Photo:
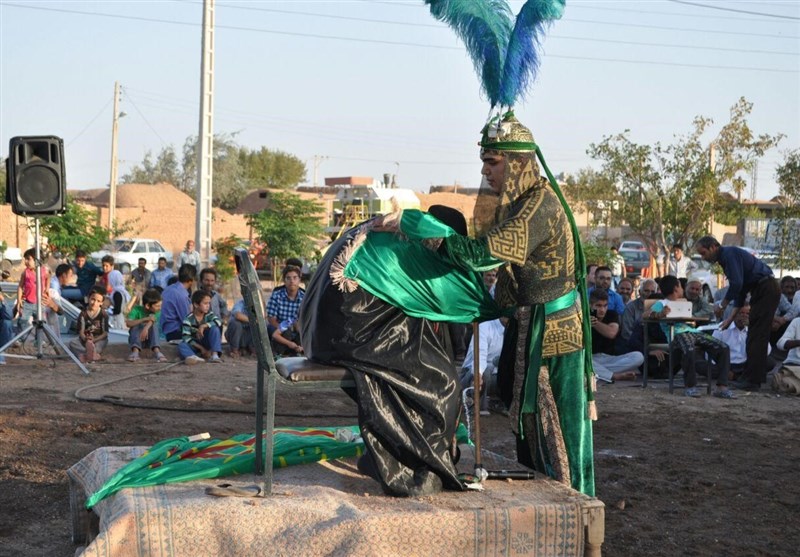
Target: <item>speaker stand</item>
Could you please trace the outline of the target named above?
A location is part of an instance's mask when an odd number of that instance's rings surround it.
[[[40,249],[40,236],[39,219],[34,217],[35,227],[35,266],[37,295],[36,308],[36,313],[32,322],[8,342],[0,348],[0,353],[8,357],[23,359],[41,359],[45,357],[42,347],[42,334],[48,338],[54,348],[59,347],[65,354],[69,356],[84,374],[91,374],[83,363],[75,356],[46,322],[42,318],[42,295]],[[36,355],[34,356],[4,353],[8,348],[31,332],[35,334]]]

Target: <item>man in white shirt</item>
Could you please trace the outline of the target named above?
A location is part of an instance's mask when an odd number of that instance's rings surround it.
[[[773,318],[770,340],[772,345],[776,345],[777,341],[781,338],[786,331],[790,322],[795,318],[800,316],[800,296],[796,296],[797,286],[796,279],[790,276],[785,276],[780,280],[781,291],[781,295],[778,307]]]
[[[788,354],[783,363],[790,365],[800,365],[800,317],[792,320],[783,336],[778,341],[777,346],[779,349],[788,351]]]
[[[687,278],[688,274],[697,268],[697,265],[689,258],[684,256],[682,244],[677,243],[672,245],[672,256],[669,260],[668,265],[668,270],[667,274],[681,278]]]
[[[712,332],[713,337],[725,342],[729,347],[730,351],[730,370],[736,376],[740,375],[744,369],[747,358],[746,347],[749,320],[750,306],[746,304],[735,317],[732,325],[725,330],[716,329]],[[774,364],[774,360],[768,360],[768,367],[772,368]],[[771,347],[768,345],[768,355],[771,351]]]
[[[479,343],[478,366],[481,377],[481,407],[480,412],[483,416],[489,414],[489,401],[487,384],[492,382],[490,377],[497,374],[497,364],[502,349],[505,327],[500,318],[480,323],[479,328]],[[460,375],[461,387],[465,389],[474,386],[474,336],[469,345],[462,367]]]

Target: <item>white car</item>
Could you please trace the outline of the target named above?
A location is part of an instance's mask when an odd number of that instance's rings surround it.
[[[626,250],[638,250],[636,251],[646,250],[646,248],[642,241],[637,241],[631,240],[627,240],[622,242],[619,246],[619,251]]]
[[[147,262],[147,268],[152,271],[157,268],[157,264],[160,257],[165,257],[167,261],[167,267],[171,268],[173,264],[173,255],[171,251],[166,251],[158,240],[142,238],[121,238],[114,240],[113,244],[106,249],[90,253],[91,258],[99,267],[103,256],[108,255],[114,256],[115,268],[126,274],[138,265],[139,258],[145,258]]]

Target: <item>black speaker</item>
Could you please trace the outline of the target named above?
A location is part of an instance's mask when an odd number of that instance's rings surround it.
[[[12,206],[13,213],[20,215],[54,215],[63,213],[66,208],[66,186],[62,139],[54,136],[13,137],[9,144],[9,156],[7,162],[7,196]]]

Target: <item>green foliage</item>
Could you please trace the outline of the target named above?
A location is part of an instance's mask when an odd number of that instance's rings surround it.
[[[234,277],[235,273],[235,267],[233,259],[233,250],[243,244],[243,240],[235,235],[230,236],[216,241],[212,243],[212,249],[217,253],[217,261],[215,266],[219,279],[223,282],[227,281]]]
[[[784,153],[784,161],[776,170],[776,179],[780,186],[780,195],[786,199],[789,205],[796,207],[800,206],[800,148]]]
[[[6,184],[7,178],[6,161],[2,160],[0,163],[0,204],[4,204],[6,195]]]
[[[305,178],[306,169],[304,163],[293,155],[279,151],[273,151],[264,147],[254,150],[239,146],[235,140],[235,135],[219,134],[214,136],[213,157],[213,182],[212,205],[226,209],[234,209],[250,190],[261,188],[277,188],[286,189],[296,185]],[[123,183],[153,184],[163,182],[170,183],[189,195],[195,198],[197,183],[197,163],[198,141],[197,136],[189,136],[184,143],[180,162],[174,148],[170,146],[163,148],[154,161],[151,151],[146,153],[143,161],[121,178]]]
[[[601,266],[609,266],[612,260],[612,253],[609,247],[589,242],[583,242],[582,245],[587,265],[593,264]]]
[[[290,257],[311,257],[315,251],[315,240],[322,236],[323,230],[318,215],[325,209],[314,201],[304,199],[290,193],[277,192],[270,194],[267,207],[259,213],[249,216],[248,224],[254,228],[260,240],[267,245],[274,270],[280,266],[274,263]]]
[[[672,243],[691,244],[691,240],[704,233],[708,224],[721,211],[729,219],[733,218],[728,203],[723,201],[720,191],[723,186],[730,188],[734,193],[740,193],[746,183],[743,175],[751,169],[754,161],[778,143],[783,136],[754,135],[746,120],[752,109],[752,104],[741,98],[731,109],[729,122],[723,126],[709,145],[702,142],[714,121],[701,115],[694,119],[693,128],[688,135],[679,137],[673,145],[641,145],[630,140],[630,130],[604,138],[600,143],[591,145],[587,152],[603,164],[600,173],[614,184],[621,200],[620,211],[623,218],[635,232],[647,239],[653,250],[667,253]],[[715,151],[715,166],[711,169],[709,152]]]
[[[250,189],[261,188],[287,189],[295,186],[306,178],[306,168],[304,163],[298,158],[293,155],[280,151],[273,151],[262,146],[259,150],[250,150],[242,147],[239,154],[245,173],[245,178]]]
[[[154,163],[151,151],[146,151],[144,159],[140,165],[135,165],[128,174],[122,176],[121,183],[149,184],[166,183],[179,186],[182,181],[182,172],[174,147],[168,145],[159,153]]]
[[[66,257],[72,257],[77,249],[82,249],[88,253],[100,249],[114,238],[132,231],[134,226],[134,222],[127,222],[120,226],[116,225],[110,230],[96,222],[96,214],[94,210],[82,206],[68,198],[65,214],[40,218],[40,233],[48,240],[48,249],[52,252],[59,252]]]

